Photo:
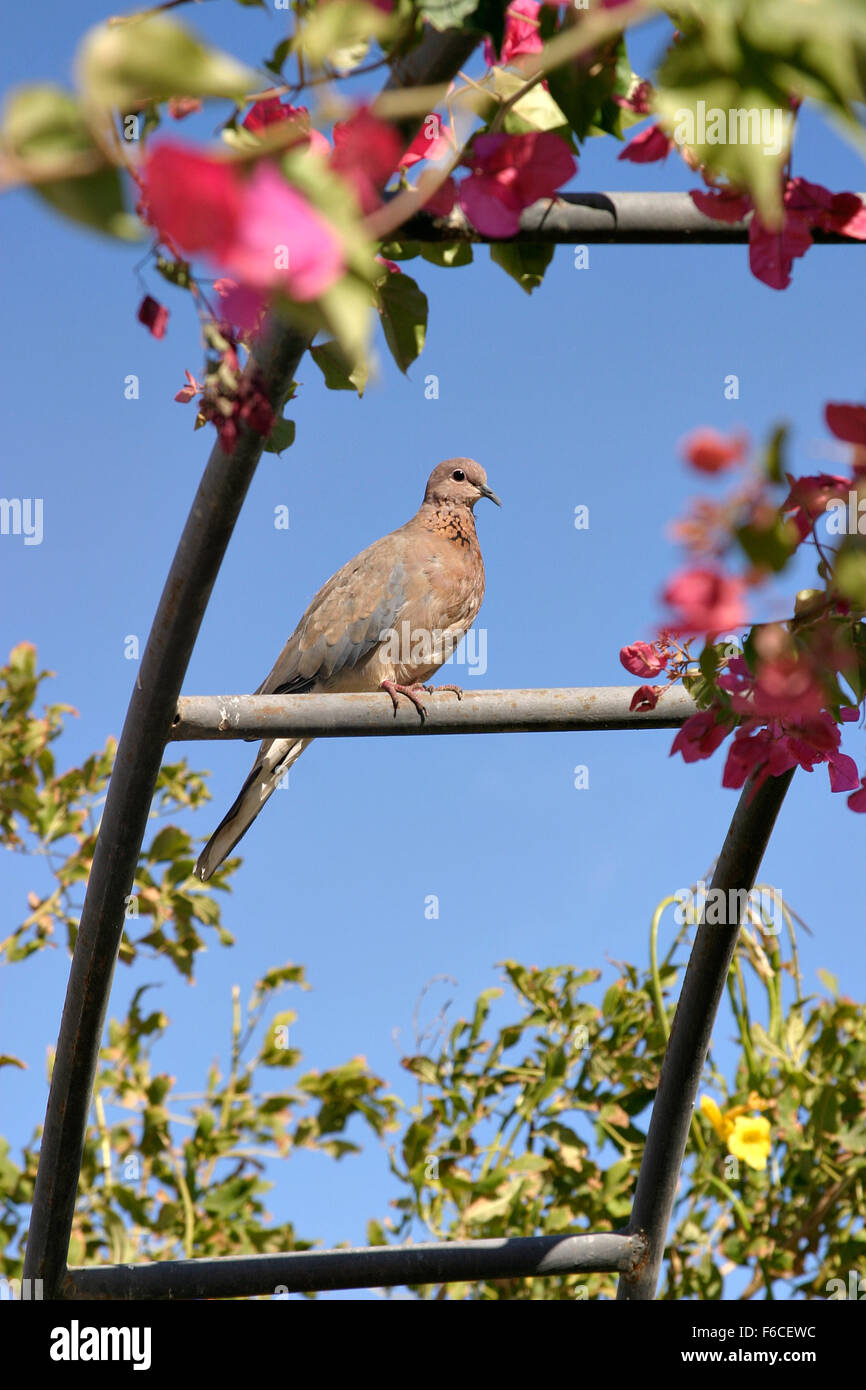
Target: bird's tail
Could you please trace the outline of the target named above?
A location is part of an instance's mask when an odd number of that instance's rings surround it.
[[[308,739],[274,739],[262,741],[256,761],[233,804],[205,846],[195,865],[194,874],[202,881],[207,881],[239,842],[292,765],[312,740]]]

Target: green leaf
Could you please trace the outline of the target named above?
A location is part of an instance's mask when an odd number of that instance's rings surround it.
[[[473,15],[478,7],[478,0],[418,0],[417,9],[421,16],[434,28],[440,31],[461,28],[466,20]]]
[[[317,66],[327,59],[338,69],[349,70],[363,59],[371,39],[385,39],[394,29],[394,20],[391,15],[362,0],[330,0],[328,4],[318,4],[305,18],[294,46],[302,50],[305,58]]]
[[[783,483],[785,475],[785,457],[788,435],[789,431],[787,425],[779,424],[774,430],[766,446],[763,464],[765,474],[772,483]]]
[[[279,454],[294,443],[296,430],[295,422],[281,417],[275,423],[263,446],[265,452]]]
[[[104,24],[91,29],[80,46],[76,61],[78,80],[88,99],[99,105],[134,111],[151,101],[183,96],[202,98],[220,97],[242,102],[247,94],[261,85],[254,70],[236,61],[232,56],[207,46],[190,30],[168,18],[150,16],[118,24]]]
[[[473,251],[471,243],[467,242],[457,241],[448,243],[420,243],[420,253],[423,258],[432,264],[444,267],[463,267],[473,262]]]
[[[856,542],[848,545],[838,553],[834,571],[835,584],[841,594],[848,599],[859,609],[866,610],[866,549]]]
[[[106,165],[92,137],[76,100],[61,88],[47,85],[20,86],[12,91],[6,103],[1,135],[3,142],[15,156],[31,165],[36,173],[46,166],[62,168],[67,160],[72,169],[83,160],[94,162],[96,171],[35,182],[32,186],[34,193],[67,217],[102,232],[127,240],[141,236],[141,223],[125,209],[120,171]]]
[[[332,339],[311,348],[311,356],[324,375],[326,388],[333,390],[354,390],[362,397],[367,381],[368,373],[365,363],[353,367],[346,360],[337,343]]]
[[[738,528],[735,533],[741,548],[752,563],[766,567],[776,573],[784,569],[796,549],[799,538],[793,522],[775,513],[769,526],[746,525]]]
[[[547,77],[550,94],[580,143],[591,134],[610,133],[621,139],[624,111],[613,98],[618,95],[626,96],[631,88],[633,76],[623,36],[611,40],[587,57],[563,64],[551,70]]]
[[[515,279],[524,291],[529,294],[542,283],[544,273],[553,258],[553,246],[540,243],[501,242],[490,245],[491,259]]]
[[[569,123],[564,113],[552,96],[541,84],[537,84],[510,109],[504,120],[504,130],[513,134],[531,131],[552,131],[567,128]],[[521,76],[495,66],[492,70],[491,88],[499,97],[508,100],[525,85]]]
[[[384,334],[391,353],[399,369],[405,373],[410,365],[417,359],[424,346],[428,313],[428,299],[411,277],[403,273],[389,273],[378,287],[379,309]]]

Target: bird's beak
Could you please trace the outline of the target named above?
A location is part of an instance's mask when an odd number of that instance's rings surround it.
[[[488,487],[482,484],[477,485],[482,496],[487,498],[494,502],[497,506],[501,507],[501,502],[498,496]]]

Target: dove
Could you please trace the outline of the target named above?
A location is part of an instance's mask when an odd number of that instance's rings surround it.
[[[484,497],[501,506],[500,500],[488,486],[484,468],[473,459],[457,457],[438,464],[430,474],[421,506],[409,521],[360,552],[327,581],[311,601],[256,694],[382,692],[389,694],[396,715],[399,696],[410,700],[424,721],[426,711],[421,696],[429,679],[449,657],[478,614],[484,594],[485,578],[473,508]],[[313,739],[276,737],[262,740],[253,766],[236,799],[202,851],[193,872],[202,881],[207,881],[240,841],[288,771]],[[459,686],[438,687],[462,696]]]

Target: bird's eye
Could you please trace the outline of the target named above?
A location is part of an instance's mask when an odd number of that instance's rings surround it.
[[[462,470],[458,469],[453,472],[452,476],[453,480],[458,481],[464,481],[466,475]]]

